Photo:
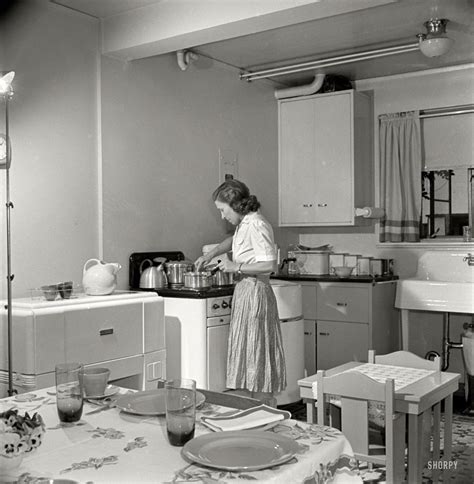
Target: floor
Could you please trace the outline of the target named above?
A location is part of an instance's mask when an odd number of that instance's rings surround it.
[[[472,484],[474,481],[474,400],[469,404],[467,403],[463,392],[459,392],[454,395],[453,404],[454,413],[453,418],[453,461],[456,466],[456,471],[453,473],[449,482],[457,484]],[[360,463],[360,470],[364,483],[372,484],[385,482],[385,472],[384,467],[376,466],[370,471],[364,463]],[[290,411],[294,419],[306,421],[306,405],[300,401],[295,403],[277,407]],[[432,484],[431,470],[425,468],[423,476],[423,484]],[[441,449],[443,445],[441,442]]]

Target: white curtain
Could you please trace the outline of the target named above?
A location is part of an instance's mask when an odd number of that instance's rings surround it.
[[[420,238],[419,226],[420,220],[421,194],[421,175],[422,161],[419,110],[411,112],[387,114],[380,117],[379,135],[381,176],[381,202],[386,214],[380,225],[380,242],[419,242]]]

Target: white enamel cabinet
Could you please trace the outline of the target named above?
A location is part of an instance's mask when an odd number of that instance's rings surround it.
[[[279,112],[279,226],[328,226],[355,225],[354,208],[372,204],[373,180],[372,115],[371,100],[368,95],[351,90],[286,99],[278,101]]]
[[[374,283],[320,282],[299,281],[303,286],[303,310],[306,328],[309,334],[314,329],[316,333],[315,347],[312,348],[311,335],[306,333],[305,360],[307,364],[307,372],[310,376],[311,361],[316,353],[316,371],[320,369],[329,369],[349,361],[367,361],[368,349],[374,349],[380,354],[388,353],[398,348],[398,319],[394,304],[396,281]]]

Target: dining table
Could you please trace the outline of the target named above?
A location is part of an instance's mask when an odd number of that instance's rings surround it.
[[[202,465],[184,454],[183,447],[173,446],[167,441],[166,416],[162,413],[154,415],[131,413],[122,406],[117,407],[118,398],[126,397],[135,391],[116,386],[115,394],[103,403],[85,401],[81,419],[74,423],[63,423],[59,421],[56,404],[55,386],[0,399],[0,413],[10,409],[41,415],[45,425],[42,443],[37,449],[25,456],[20,466],[8,475],[0,476],[0,482],[34,483],[51,482],[55,480],[69,480],[63,482],[98,483],[232,483],[246,481],[269,483],[362,483],[350,443],[340,431],[331,427],[286,418],[263,430],[245,430],[248,447],[252,447],[253,432],[264,432],[270,439],[282,436],[296,443],[290,459],[285,462],[259,469],[244,466],[236,469]],[[206,402],[201,399],[196,410],[195,439],[210,433],[209,439],[219,439],[227,432],[214,432],[200,420],[204,417],[231,416],[240,410]]]

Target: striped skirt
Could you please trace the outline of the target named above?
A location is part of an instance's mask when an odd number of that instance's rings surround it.
[[[266,281],[253,277],[247,277],[237,283],[234,292],[228,346],[227,369],[227,387],[234,389],[246,389],[253,392],[269,392],[273,393],[283,391],[286,386],[286,373],[281,331],[276,299],[270,284]]]

